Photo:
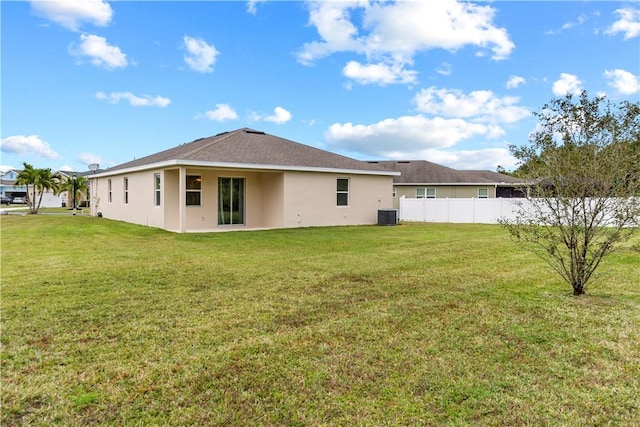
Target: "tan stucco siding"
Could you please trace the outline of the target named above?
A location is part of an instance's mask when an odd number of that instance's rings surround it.
[[[104,217],[154,227],[164,227],[164,211],[161,206],[154,206],[155,189],[154,184],[154,174],[163,171],[146,171],[112,176],[108,178],[98,178],[93,180],[92,191],[97,199],[96,212],[101,212]],[[125,177],[128,182],[128,197],[125,201]],[[111,182],[111,201],[109,201],[109,178]]]
[[[285,171],[253,171],[237,169],[175,168],[137,172],[94,179],[96,192],[94,197],[101,200],[95,210],[107,218],[183,232],[213,231],[222,229],[247,228],[272,228],[318,226],[376,224],[378,209],[392,207],[392,177],[367,175]],[[245,224],[229,226],[218,225],[218,181],[219,177],[245,178]],[[187,175],[199,175],[201,179],[200,206],[185,206],[185,184]],[[349,178],[349,206],[337,206],[337,178]],[[161,173],[161,206],[155,206],[155,173]],[[129,193],[128,203],[124,202],[124,177],[128,177]],[[111,203],[108,194],[108,180],[111,180]]]
[[[377,220],[377,209],[391,207],[392,176],[376,176],[324,173],[287,172],[284,177],[284,227],[375,224]],[[336,183],[338,178],[349,178],[349,201],[348,206],[337,206],[337,192]]]

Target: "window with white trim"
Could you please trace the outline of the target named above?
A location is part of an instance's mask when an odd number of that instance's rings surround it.
[[[488,188],[478,188],[478,198],[488,198]]]
[[[124,197],[124,203],[127,204],[128,204],[129,200],[129,194],[128,177],[124,177],[123,179]]]
[[[161,204],[161,182],[160,173],[156,173],[155,175],[154,173],[154,196],[155,206],[160,206]]]
[[[337,206],[349,206],[349,178],[337,178]]]
[[[416,198],[423,198],[432,199],[436,198],[436,189],[434,188],[417,188],[416,191]]]
[[[202,179],[201,175],[186,175],[186,206],[201,206],[201,189]]]
[[[110,179],[108,179],[108,202],[111,203],[112,203],[112,180]]]

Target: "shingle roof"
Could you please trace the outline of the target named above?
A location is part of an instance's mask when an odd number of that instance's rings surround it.
[[[515,177],[486,170],[458,170],[423,160],[414,160],[412,161],[374,161],[368,162],[396,171],[401,172],[401,176],[394,176],[394,184],[486,184],[506,183],[517,184],[524,182]]]
[[[198,139],[167,150],[109,168],[101,171],[105,173],[132,168],[137,168],[159,163],[172,161],[183,162],[208,162],[215,163],[274,166],[329,169],[337,169],[385,172],[390,170],[381,167],[302,144],[283,138],[247,128],[243,128],[230,132],[226,132],[210,137]]]

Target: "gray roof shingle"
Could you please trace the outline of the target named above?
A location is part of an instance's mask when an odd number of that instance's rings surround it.
[[[519,184],[524,182],[515,177],[486,170],[458,170],[423,160],[414,160],[412,161],[371,161],[370,163],[375,164],[396,171],[401,172],[401,176],[394,176],[394,184],[495,184],[500,183]]]
[[[142,167],[158,163],[171,161],[224,163],[249,165],[331,169],[338,169],[385,172],[390,170],[378,166],[326,151],[258,131],[247,128],[242,128],[237,130],[195,140],[185,144],[103,170],[106,173],[126,169]]]

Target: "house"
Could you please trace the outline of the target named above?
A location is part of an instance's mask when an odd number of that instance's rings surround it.
[[[399,198],[403,197],[412,198],[500,198],[523,197],[522,188],[525,182],[518,178],[503,174],[486,170],[458,170],[423,160],[414,160],[412,161],[369,161],[370,164],[381,166],[387,169],[400,172],[400,175],[394,176],[393,207],[397,209],[399,205]]]
[[[14,169],[10,169],[0,173],[0,195],[7,197],[11,199],[16,198],[23,198],[26,202],[27,195],[27,191],[26,186],[15,185],[19,172],[21,171]]]
[[[243,128],[186,143],[173,148],[97,172],[89,176],[91,184],[91,207],[93,215],[180,232],[200,232],[224,230],[370,224],[376,224],[378,210],[391,207],[394,171],[247,128]]]

